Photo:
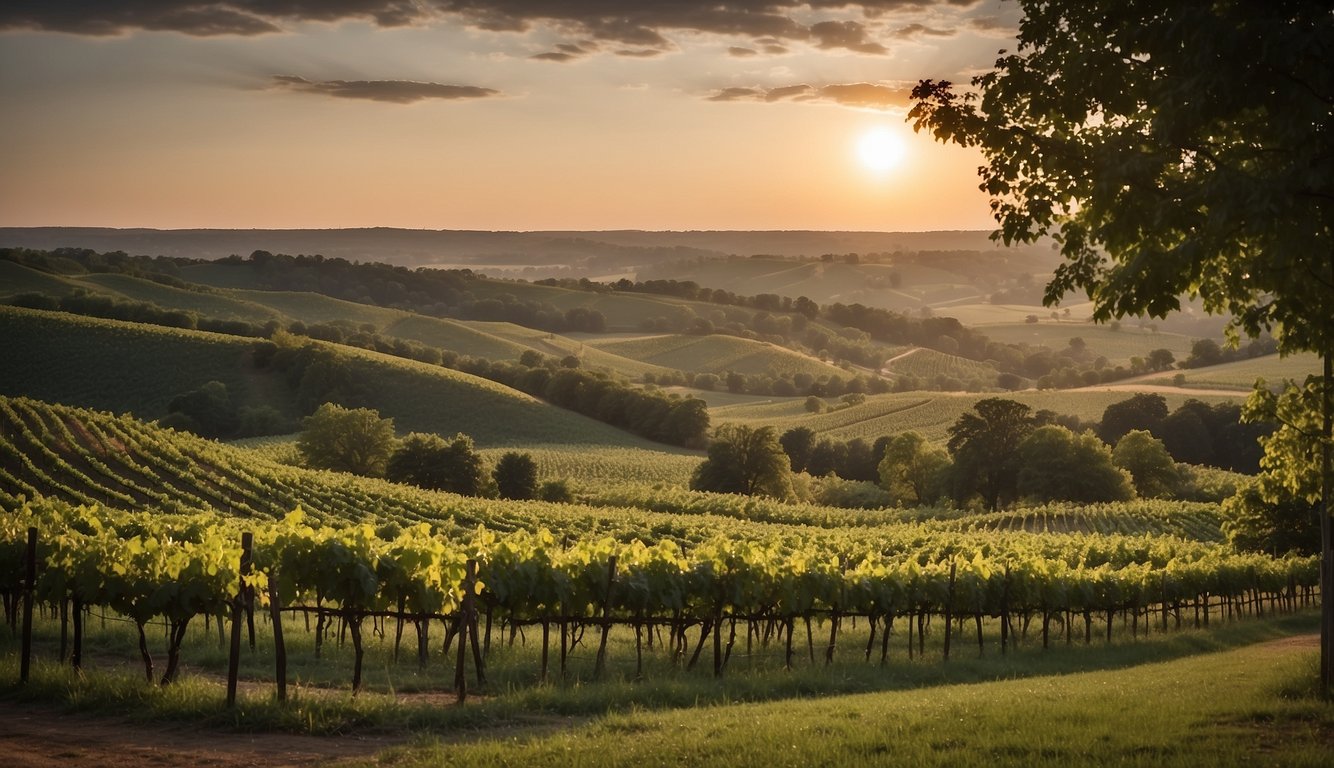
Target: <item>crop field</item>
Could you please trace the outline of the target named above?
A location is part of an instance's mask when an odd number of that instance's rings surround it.
[[[520,452],[530,454],[537,464],[539,481],[554,480],[567,480],[575,490],[581,493],[597,493],[597,489],[629,483],[641,483],[674,487],[688,486],[691,474],[703,459],[703,454],[664,446],[659,450],[642,448],[589,446],[576,446],[563,443],[525,444]],[[486,449],[480,452],[493,465],[507,449]]]
[[[1173,386],[1178,373],[1185,377],[1182,385],[1189,388],[1250,391],[1258,379],[1263,378],[1269,386],[1276,386],[1284,379],[1292,379],[1301,382],[1309,375],[1320,375],[1321,360],[1313,354],[1300,354],[1283,358],[1273,355],[1198,369],[1189,369],[1143,380],[1147,384]]]
[[[252,399],[290,412],[291,402],[271,400],[276,387],[260,381],[271,374],[256,371],[248,361],[254,339],[12,308],[0,308],[0,352],[16,363],[0,369],[0,394],[29,395],[50,401],[103,409],[127,410],[148,419],[163,416],[171,399],[215,379],[227,385],[237,403]],[[482,446],[502,446],[563,441],[575,444],[649,447],[655,445],[608,425],[556,407],[490,381],[456,371],[354,348],[326,346],[341,358],[361,385],[361,404],[395,419],[399,431],[466,432]],[[99,378],[83,375],[87,370],[99,370]],[[163,359],[173,360],[173,365],[160,366]]]
[[[33,396],[52,401],[103,409],[127,410],[149,419],[164,416],[170,399],[212,380],[222,381],[238,397],[250,392],[247,358],[254,340],[205,333],[0,306],[0,351],[7,363],[0,367],[0,394]]]
[[[1066,322],[1055,322],[1042,314],[1040,322],[990,325],[981,330],[992,340],[1007,343],[1025,343],[1035,347],[1044,346],[1057,353],[1068,347],[1071,338],[1083,338],[1090,355],[1106,357],[1112,365],[1125,364],[1133,357],[1146,357],[1152,349],[1167,348],[1179,362],[1189,356],[1194,339],[1180,334],[1164,332],[1154,333],[1125,322],[1119,330],[1113,330],[1105,324]]]
[[[6,259],[0,261],[0,296],[12,296],[27,293],[39,293],[56,296],[60,296],[72,293],[76,286],[64,278],[44,272],[32,269]]]
[[[506,324],[473,324],[409,313],[404,313],[402,317],[389,323],[380,329],[380,334],[419,342],[426,345],[455,352],[459,354],[496,360],[516,360],[529,346],[506,339],[493,332],[486,326]]]
[[[979,331],[987,333],[990,325],[1001,324],[1005,325],[1022,324],[1029,315],[1036,315],[1040,318],[1049,317],[1051,309],[1039,306],[978,303],[954,304],[936,309],[936,315],[955,318],[965,325],[978,326]],[[1070,308],[1073,323],[1083,326],[1091,313],[1091,304],[1084,302],[1062,305],[1060,312]]]
[[[211,291],[207,292],[186,290],[123,274],[99,273],[69,279],[72,285],[83,285],[106,292],[113,292],[132,301],[155,304],[161,307],[194,312],[202,317],[229,320],[239,320],[255,324],[262,324],[272,320],[286,321],[286,316],[278,311],[259,303],[236,298],[224,291]]]
[[[668,368],[693,372],[722,374],[728,372],[778,375],[808,372],[811,376],[848,375],[846,371],[823,362],[771,344],[718,334],[706,336],[670,335],[643,337],[631,340],[620,340],[597,343],[599,348],[615,354]]]
[[[878,437],[910,430],[918,431],[930,440],[940,442],[946,440],[948,428],[978,400],[988,397],[1002,397],[1022,402],[1035,411],[1044,409],[1090,421],[1098,421],[1108,405],[1127,399],[1135,393],[1127,391],[1029,391],[999,394],[909,392],[870,396],[864,403],[816,414],[806,412],[803,398],[779,399],[770,397],[767,401],[718,406],[710,410],[714,424],[733,423],[773,426],[781,432],[797,426],[806,426],[825,436],[843,440],[860,438],[872,441]],[[1169,409],[1175,409],[1192,395],[1164,393]],[[1225,401],[1238,402],[1238,396],[1220,393],[1219,396],[1192,396],[1210,403]]]
[[[926,348],[919,348],[887,363],[885,367],[889,373],[897,375],[911,375],[929,383],[941,377],[952,378],[964,381],[979,380],[986,386],[993,386],[998,372],[992,365]]]
[[[465,324],[472,328],[483,330],[508,341],[539,352],[548,357],[562,358],[573,355],[581,361],[581,367],[592,369],[608,369],[633,380],[641,380],[646,373],[657,375],[673,373],[672,369],[617,354],[602,348],[598,340],[604,337],[599,334],[558,334],[501,322],[469,321]]]
[[[267,291],[244,289],[234,289],[231,294],[238,298],[268,307],[288,317],[308,324],[327,323],[338,321],[349,322],[357,326],[370,325],[378,329],[383,328],[408,315],[406,312],[328,297],[321,294],[305,292]]]

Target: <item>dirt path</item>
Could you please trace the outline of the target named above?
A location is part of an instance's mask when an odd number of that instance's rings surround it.
[[[108,768],[127,768],[131,766],[199,766],[213,768],[274,768],[320,764],[332,767],[343,760],[367,756],[403,742],[403,738],[379,737],[323,737],[266,733],[248,734],[206,730],[187,724],[145,725],[112,718],[65,714],[47,707],[0,702],[0,755],[4,755],[5,768],[76,768],[80,766],[104,766]]]

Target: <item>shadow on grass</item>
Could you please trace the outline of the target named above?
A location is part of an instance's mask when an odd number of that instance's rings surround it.
[[[714,679],[706,659],[688,673],[659,656],[647,657],[644,679],[634,679],[633,646],[622,643],[612,648],[613,662],[603,680],[593,681],[584,663],[564,681],[545,683],[536,680],[536,650],[496,646],[488,684],[477,688],[466,705],[458,706],[452,694],[437,685],[423,685],[420,692],[405,694],[390,680],[360,694],[319,684],[293,685],[288,703],[278,702],[262,674],[248,680],[234,710],[225,707],[223,688],[215,672],[192,673],[167,689],[145,684],[142,670],[130,665],[76,674],[52,661],[37,660],[28,686],[19,686],[15,643],[0,643],[0,701],[49,704],[65,710],[127,717],[139,722],[182,721],[212,728],[321,734],[427,732],[465,739],[545,731],[612,711],[657,710],[906,690],[1121,669],[1226,650],[1317,631],[1318,614],[1308,612],[1219,624],[1208,630],[1187,629],[1130,639],[1119,636],[1110,643],[1055,640],[1045,652],[1034,637],[1003,655],[993,642],[979,658],[976,644],[956,643],[950,662],[942,661],[938,646],[912,661],[906,660],[903,635],[895,634],[888,665],[864,661],[865,631],[844,633],[836,662],[826,666],[818,655],[823,648],[816,639],[817,663],[811,664],[805,643],[801,643],[794,670],[783,670],[780,655],[734,658],[724,678]],[[249,662],[249,670],[262,669],[262,658]]]

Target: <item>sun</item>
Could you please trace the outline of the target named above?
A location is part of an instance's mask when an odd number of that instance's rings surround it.
[[[871,129],[862,135],[857,144],[857,154],[861,163],[867,170],[877,173],[885,173],[894,169],[900,164],[905,153],[905,149],[902,139],[888,128],[879,127]]]

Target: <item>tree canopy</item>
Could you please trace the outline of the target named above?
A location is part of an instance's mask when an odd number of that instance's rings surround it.
[[[995,510],[1015,497],[1019,468],[1017,449],[1020,443],[1035,428],[1029,406],[1012,400],[989,397],[976,403],[973,412],[963,413],[949,429],[948,449],[953,458],[956,497],[965,498],[975,492],[980,495],[987,509]]]
[[[297,448],[308,466],[372,476],[383,476],[394,448],[395,440],[392,418],[381,418],[375,410],[364,408],[349,409],[332,403],[325,403],[303,421],[304,430],[298,439]]]
[[[982,152],[981,187],[991,198],[999,238],[1010,244],[1053,237],[1064,257],[1045,293],[1049,304],[1078,289],[1090,296],[1095,320],[1144,315],[1162,317],[1181,308],[1181,296],[1199,297],[1207,311],[1229,316],[1229,332],[1273,333],[1282,352],[1312,351],[1325,358],[1317,399],[1321,519],[1323,603],[1321,681],[1326,691],[1334,687],[1334,555],[1329,503],[1334,483],[1334,71],[1334,15],[1328,3],[1305,0],[1219,0],[1207,3],[1165,3],[1158,0],[1019,0],[1022,17],[1016,50],[1002,52],[991,70],[974,78],[967,93],[944,81],[922,80],[914,90],[913,127]],[[1271,453],[1285,445],[1270,441]]]
[[[763,494],[784,499],[790,491],[790,463],[780,444],[775,430],[771,427],[754,428],[746,425],[722,425],[716,429],[708,449],[708,457],[697,469],[691,481],[691,489],[750,495]]]

